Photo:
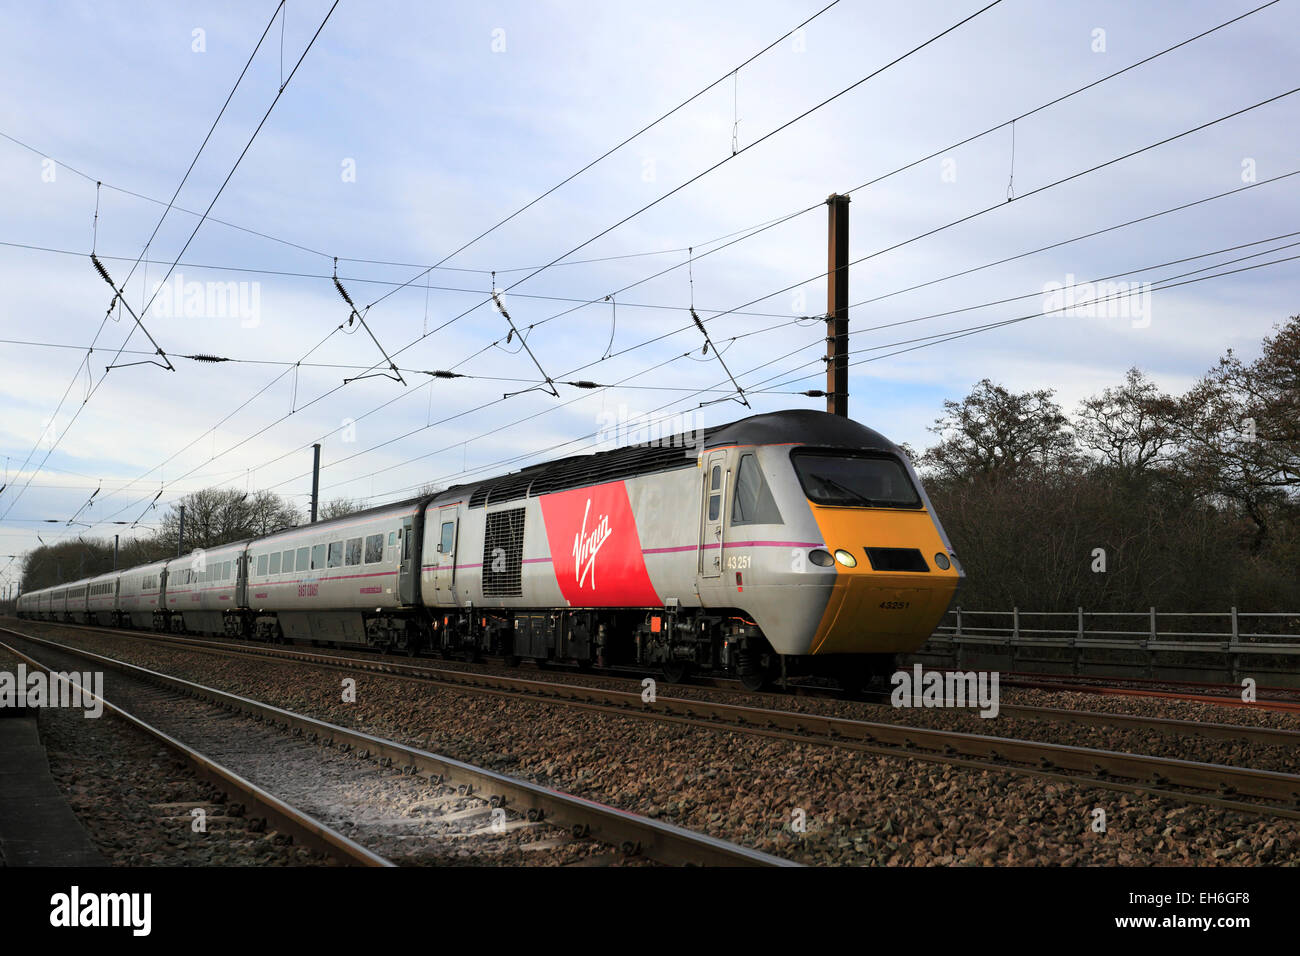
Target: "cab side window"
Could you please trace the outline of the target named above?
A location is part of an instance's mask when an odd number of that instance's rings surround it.
[[[757,524],[781,524],[782,518],[754,454],[745,454],[741,457],[733,495],[733,505],[731,519],[732,525]]]

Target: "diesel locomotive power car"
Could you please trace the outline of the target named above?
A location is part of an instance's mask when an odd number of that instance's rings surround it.
[[[779,677],[818,672],[853,685],[892,668],[894,656],[924,644],[956,596],[964,574],[909,460],[884,436],[851,420],[815,411],[793,410],[757,415],[698,433],[545,463],[511,474],[178,558],[21,595],[20,617],[186,632],[475,656],[484,653],[547,661],[660,668],[673,681],[695,671],[737,675],[753,689]]]

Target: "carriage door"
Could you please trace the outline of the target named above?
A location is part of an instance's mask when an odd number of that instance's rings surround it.
[[[720,576],[722,568],[722,545],[726,490],[728,474],[726,466],[726,451],[709,454],[702,481],[702,499],[699,553],[699,569],[701,577],[712,578]]]
[[[406,605],[414,603],[414,579],[417,572],[413,565],[416,550],[413,532],[413,520],[410,516],[402,519],[402,526],[399,532],[400,557],[398,581],[398,593],[399,603]]]
[[[250,559],[246,552],[239,552],[235,558],[234,565],[236,581],[235,588],[235,607],[240,608],[248,607],[247,596],[248,563]]]
[[[455,509],[451,509],[441,516],[439,525],[435,575],[435,599],[439,605],[455,605],[455,555],[458,525]]]

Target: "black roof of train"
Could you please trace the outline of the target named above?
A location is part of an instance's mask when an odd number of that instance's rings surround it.
[[[735,445],[798,444],[822,447],[864,449],[897,453],[897,446],[879,433],[850,419],[814,410],[784,410],[750,416],[731,423],[660,438],[607,451],[582,454],[542,463],[503,476],[454,486],[436,496],[440,498],[470,491],[469,507],[475,507],[667,470],[695,465],[699,450]]]
[[[656,472],[694,466],[699,450],[737,445],[797,444],[821,447],[863,449],[897,453],[897,446],[879,433],[855,421],[819,411],[795,409],[758,414],[697,432],[686,432],[612,450],[576,455],[534,465],[519,471],[481,481],[462,483],[432,495],[416,496],[367,508],[351,514],[316,522],[321,526],[470,492],[471,508]],[[312,527],[301,525],[246,539],[224,543],[209,550],[234,546],[272,537],[282,532]],[[28,595],[78,586],[102,575],[24,592]],[[177,558],[167,558],[106,574],[133,572]]]

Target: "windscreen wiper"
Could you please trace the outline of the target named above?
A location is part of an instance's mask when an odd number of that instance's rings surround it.
[[[852,499],[859,501],[868,506],[876,506],[877,503],[872,499],[868,498],[855,490],[831,478],[818,474],[814,474],[814,477],[826,485],[834,488],[847,495]]]

